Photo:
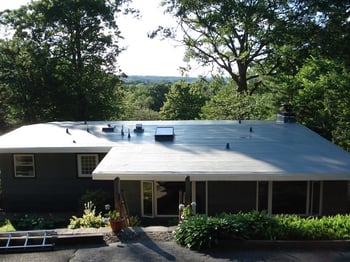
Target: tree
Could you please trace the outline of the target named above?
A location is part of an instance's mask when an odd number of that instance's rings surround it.
[[[243,93],[239,93],[236,91],[235,84],[230,82],[226,83],[221,83],[219,87],[214,86],[216,83],[212,82],[211,88],[217,90],[210,98],[202,108],[200,115],[202,119],[213,119],[236,120],[260,119],[262,120],[275,118],[276,110],[273,101],[273,95],[268,93],[248,95]]]
[[[52,81],[51,86],[54,85],[54,78],[49,77],[49,73],[52,69],[48,59],[49,53],[44,49],[36,48],[29,43],[24,43],[15,37],[7,41],[0,41],[0,82],[4,93],[1,94],[1,100],[3,105],[10,110],[2,112],[8,120],[8,124],[16,124],[21,120],[25,122],[32,122],[39,121],[46,118],[52,113],[53,107],[51,102],[52,98],[51,89],[46,86],[47,81]]]
[[[263,63],[269,56],[273,55],[274,50],[272,45],[275,41],[275,35],[286,23],[286,14],[290,7],[283,1],[267,1],[263,0],[247,1],[238,1],[226,0],[222,1],[214,0],[208,1],[170,0],[163,3],[167,7],[167,11],[175,16],[184,35],[183,42],[187,48],[187,58],[196,60],[204,65],[212,64],[218,66],[222,71],[227,73],[236,84],[237,92],[242,93],[253,94],[257,89],[261,83],[261,75],[269,75],[273,73],[276,65],[271,63],[268,68]]]
[[[125,94],[123,102],[123,114],[121,118],[131,120],[153,120],[160,119],[159,112],[165,100],[165,96],[168,92],[171,85],[171,82],[161,82],[157,83],[153,82],[128,82],[123,85],[124,94]]]
[[[117,13],[121,11],[121,6],[130,0],[101,1],[97,0],[37,0],[14,11],[6,10],[0,14],[0,22],[3,27],[14,32],[12,37],[2,40],[1,47],[3,53],[1,57],[0,66],[6,70],[0,74],[0,83],[6,86],[13,98],[11,107],[17,112],[17,116],[25,122],[56,119],[89,120],[100,118],[106,119],[114,116],[118,113],[114,105],[118,103],[117,87],[120,82],[118,76],[120,72],[116,64],[116,58],[122,49],[117,45],[120,32],[116,23]]]
[[[204,95],[201,87],[202,83],[201,81],[197,82],[191,84],[184,81],[180,81],[174,83],[171,87],[168,94],[166,96],[166,101],[161,109],[160,114],[162,119],[173,120],[185,120],[198,119],[201,109],[204,104],[206,99]]]
[[[307,11],[309,13],[313,13],[315,23],[319,26],[315,37],[315,41],[317,49],[323,57],[334,60],[337,60],[349,67],[350,65],[350,45],[348,44],[350,41],[350,4],[349,0],[340,0],[336,1],[322,0],[308,0],[304,1],[300,1],[300,5],[305,7],[301,8]]]
[[[348,0],[333,1],[325,0],[320,1],[312,0],[305,1],[295,0],[281,0],[277,1],[271,0],[252,0],[248,1],[236,0],[225,0],[221,1],[215,0],[206,1],[194,0],[164,0],[163,4],[168,12],[176,18],[183,37],[180,41],[187,47],[186,58],[195,60],[205,66],[209,65],[216,66],[236,83],[237,91],[241,93],[253,94],[259,88],[267,76],[275,75],[283,70],[295,74],[302,65],[304,60],[315,54],[313,50],[323,50],[323,55],[327,54],[347,59],[341,61],[349,61],[349,45],[345,44],[349,41],[349,22],[350,5]],[[167,37],[173,37],[175,33],[167,28],[159,27],[152,36],[161,31]]]
[[[295,111],[298,117],[298,121],[312,129],[324,137],[336,143],[350,152],[350,141],[349,136],[350,128],[350,92],[349,88],[350,80],[350,74],[344,65],[328,59],[318,57],[308,59],[305,64],[298,73],[293,81],[297,91],[294,98]]]

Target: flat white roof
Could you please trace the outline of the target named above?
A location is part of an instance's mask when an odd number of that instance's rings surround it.
[[[108,153],[93,172],[93,179],[102,180],[111,180],[118,177],[122,180],[148,180],[183,181],[187,175],[194,181],[215,180],[258,180],[262,181],[273,180],[350,180],[350,154],[300,124],[285,124],[272,121],[242,121],[241,125],[238,121],[195,121],[143,121],[87,122],[56,122],[26,126],[13,131],[0,137],[0,153],[30,153],[103,152]],[[154,136],[157,127],[173,127],[175,135],[173,141],[156,141]],[[141,124],[145,132],[133,132],[137,124]],[[102,127],[112,127],[112,132],[103,132]]]

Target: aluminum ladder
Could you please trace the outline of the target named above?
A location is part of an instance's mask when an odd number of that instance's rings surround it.
[[[36,249],[49,248],[53,248],[55,244],[55,240],[57,237],[57,233],[52,230],[33,230],[31,231],[24,231],[4,232],[0,233],[0,251],[6,251],[20,249]]]

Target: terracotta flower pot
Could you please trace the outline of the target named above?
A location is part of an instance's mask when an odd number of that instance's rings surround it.
[[[113,219],[109,220],[111,228],[113,232],[117,232],[124,228],[125,226],[124,219]]]

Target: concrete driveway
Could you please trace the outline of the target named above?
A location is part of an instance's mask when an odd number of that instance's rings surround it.
[[[296,250],[290,249],[284,250],[278,249],[272,250],[260,249],[248,250],[250,249],[240,250],[215,250],[203,252],[196,252],[182,247],[176,244],[172,241],[153,241],[148,239],[134,242],[123,243],[119,242],[108,245],[80,246],[70,246],[63,248],[57,248],[52,251],[47,251],[26,253],[0,254],[0,262],[30,262],[34,261],[39,262],[68,262],[85,262],[92,261],[96,262],[109,261],[121,261],[125,262],[138,261],[143,262],[152,261],[189,261],[191,262],[204,261],[298,261],[316,262],[323,261],[350,261],[350,250]]]

